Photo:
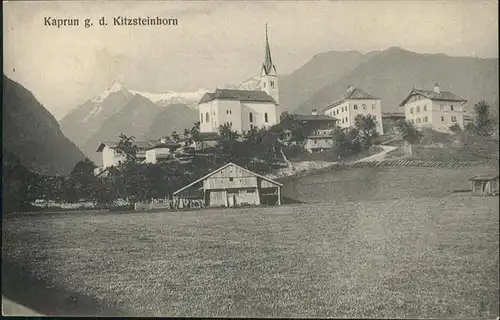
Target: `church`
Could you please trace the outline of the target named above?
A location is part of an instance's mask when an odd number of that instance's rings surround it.
[[[260,80],[260,90],[247,90],[217,89],[213,92],[206,93],[201,99],[198,104],[199,110],[200,132],[204,133],[213,132],[218,132],[219,125],[230,124],[235,131],[242,133],[249,130],[254,127],[259,128],[273,126],[279,122],[279,99],[278,82],[279,78],[275,66],[272,61],[266,24],[265,58],[261,69]]]

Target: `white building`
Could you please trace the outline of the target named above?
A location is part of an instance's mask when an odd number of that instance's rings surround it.
[[[349,87],[343,98],[331,104],[324,109],[324,114],[339,119],[337,125],[343,128],[353,127],[355,123],[355,117],[358,115],[373,115],[377,125],[376,131],[381,135],[383,134],[381,99],[371,95],[358,88],[350,86]]]
[[[218,132],[219,125],[230,124],[233,129],[241,133],[249,130],[253,127],[269,127],[279,123],[279,95],[278,84],[279,78],[272,60],[266,26],[266,34],[265,57],[260,76],[260,90],[244,90],[218,89],[214,92],[205,94],[199,102],[199,110],[200,132],[204,133],[211,132]]]
[[[115,149],[118,143],[117,141],[103,141],[99,146],[96,152],[100,152],[102,155],[102,167],[96,168],[95,172],[98,173],[102,172],[105,169],[113,166],[117,166],[124,160],[124,156],[118,154]],[[138,149],[137,156],[139,160],[146,160],[146,149],[154,146],[158,141],[134,141],[134,143]]]
[[[153,146],[146,149],[145,154],[145,163],[149,163],[154,164],[172,159],[173,159],[173,152],[177,149],[181,147],[181,144],[162,138],[159,143]]]
[[[438,131],[448,131],[450,126],[457,124],[464,130],[464,106],[466,100],[450,92],[441,91],[438,83],[435,83],[434,90],[423,90],[413,88],[404,99],[401,103],[400,106],[405,108],[405,119],[417,127],[428,127]]]

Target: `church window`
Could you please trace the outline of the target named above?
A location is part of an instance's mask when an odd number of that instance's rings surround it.
[[[357,105],[354,105],[353,109],[354,107],[354,110],[357,110]]]
[[[253,114],[251,111],[249,114],[249,122],[252,123],[253,121]]]
[[[203,123],[203,114],[201,114],[200,121],[200,123]]]
[[[205,119],[207,123],[210,121],[210,117],[208,111],[206,114],[206,119]]]
[[[272,89],[273,88],[275,87],[274,82],[275,81],[270,81],[270,85]]]
[[[264,115],[265,121],[267,124],[268,120],[268,114],[266,113]]]
[[[454,111],[454,106],[452,104],[450,107],[451,112],[452,111]]]
[[[444,116],[441,116],[441,121],[444,121]]]

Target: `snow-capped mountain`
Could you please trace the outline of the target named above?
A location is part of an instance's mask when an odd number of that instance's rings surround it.
[[[105,139],[115,139],[122,132],[129,135],[133,135],[139,138],[152,130],[152,122],[158,113],[162,114],[162,119],[168,119],[168,123],[164,121],[156,121],[154,127],[163,126],[161,130],[167,133],[171,131],[170,124],[177,124],[176,130],[184,130],[180,127],[184,124],[188,129],[197,119],[197,103],[208,90],[202,89],[190,92],[183,92],[167,91],[163,93],[153,93],[126,89],[120,82],[116,81],[100,94],[90,99],[78,107],[69,112],[60,122],[61,128],[66,136],[76,144],[95,162],[97,155],[95,154],[96,144]]]
[[[131,94],[138,94],[142,96],[147,98],[154,103],[164,107],[173,104],[185,104],[192,107],[197,107],[197,104],[203,95],[210,91],[206,89],[199,89],[192,92],[182,92],[168,91],[164,93],[153,93],[130,90]]]
[[[256,76],[249,78],[237,85],[227,85],[226,88],[229,89],[248,90],[260,90],[260,78],[259,76]]]

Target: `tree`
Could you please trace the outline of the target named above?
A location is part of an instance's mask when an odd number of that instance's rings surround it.
[[[458,133],[462,131],[462,130],[459,124],[456,123],[454,124],[453,125],[449,127],[449,129],[451,132]]]
[[[478,135],[485,136],[490,136],[493,131],[494,121],[491,116],[491,107],[483,100],[474,105],[474,110],[476,114],[476,117],[474,121],[474,133]]]
[[[138,148],[134,142],[135,142],[135,137],[131,136],[129,137],[122,133],[119,136],[119,141],[115,149],[118,155],[124,157],[124,162],[127,164],[134,163],[134,164],[139,162],[138,157],[137,159]]]
[[[419,142],[422,136],[421,132],[416,129],[411,123],[405,120],[398,120],[395,125],[395,128],[401,136],[404,141],[408,144],[408,152],[411,156],[412,152],[412,144]]]
[[[291,114],[287,111],[285,111],[281,113],[280,116],[280,122],[284,120],[285,119],[289,118],[293,115]]]
[[[192,140],[196,142],[199,141],[200,141],[200,122],[198,121],[197,123],[196,121],[190,131],[190,136]]]
[[[92,199],[97,183],[97,179],[94,175],[94,170],[96,166],[93,162],[88,159],[84,159],[86,160],[77,162],[69,177],[65,183],[65,187],[67,188],[65,195],[66,200],[72,202],[77,201],[83,198],[84,199],[88,200]]]
[[[180,140],[180,135],[177,133],[178,132],[174,130],[171,135],[172,140],[175,142],[181,141]]]
[[[360,144],[363,146],[368,147],[372,145],[373,138],[375,138],[378,134],[376,130],[377,128],[377,124],[375,119],[370,113],[366,116],[361,114],[356,116],[354,120],[355,124],[355,127],[358,131]]]

